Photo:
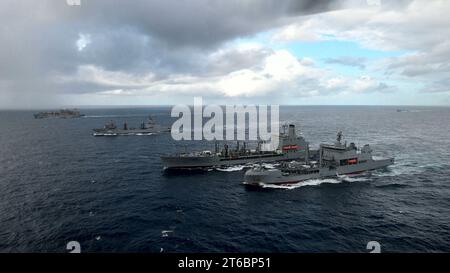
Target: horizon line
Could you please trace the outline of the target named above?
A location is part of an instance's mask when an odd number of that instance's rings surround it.
[[[49,110],[72,109],[77,109],[108,108],[112,109],[117,108],[133,108],[156,107],[172,107],[178,104],[164,104],[159,105],[155,104],[150,104],[148,105],[65,105],[50,107],[52,106],[32,107],[22,107],[0,108],[0,111],[11,111],[18,110],[16,111],[33,110]],[[341,104],[277,104],[281,107],[294,107],[296,106],[313,107],[339,106],[346,107],[362,107],[360,106],[369,107],[433,107],[450,107],[450,105],[442,104],[444,105],[437,105],[403,104],[393,105],[387,104],[382,104],[378,105],[372,104],[351,104],[347,105]],[[228,104],[230,105],[245,105],[243,106],[253,105],[257,106],[262,105],[269,105],[267,104]],[[204,106],[211,105],[215,105],[226,106],[227,104],[204,104]],[[194,105],[188,104],[189,107]]]

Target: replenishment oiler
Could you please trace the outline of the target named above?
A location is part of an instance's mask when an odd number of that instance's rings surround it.
[[[170,128],[161,126],[156,123],[153,118],[149,116],[147,122],[142,122],[139,128],[134,128],[128,126],[127,122],[124,123],[122,128],[118,128],[114,122],[110,121],[109,123],[105,124],[103,128],[93,129],[94,133],[92,134],[95,136],[116,136],[139,135],[150,135],[165,132],[169,132]]]
[[[253,186],[257,186],[271,184],[288,184],[299,183],[306,180],[338,176],[343,175],[356,174],[377,169],[384,168],[394,163],[394,158],[383,158],[375,159],[372,155],[372,151],[368,143],[359,150],[353,142],[347,146],[346,142],[341,144],[342,134],[343,133],[339,132],[335,143],[331,145],[327,144],[321,144],[319,151],[319,162],[309,162],[308,158],[303,162],[293,162],[282,164],[280,168],[272,169],[267,169],[260,165],[256,166],[245,173],[244,184]]]
[[[258,142],[256,149],[248,149],[245,142],[240,146],[238,141],[235,149],[230,149],[226,143],[220,152],[216,143],[214,152],[208,151],[185,153],[168,156],[162,156],[161,159],[165,170],[190,170],[203,169],[213,167],[224,167],[236,165],[242,165],[254,163],[264,163],[288,160],[304,160],[309,157],[314,153],[309,150],[309,145],[302,136],[297,136],[295,129],[295,125],[292,124],[288,126],[283,126],[283,130],[280,134],[278,147],[272,151],[262,151],[261,146],[262,142]]]

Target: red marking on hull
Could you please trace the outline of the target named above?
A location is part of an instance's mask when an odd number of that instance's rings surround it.
[[[289,145],[291,146],[286,146],[282,147],[283,152],[284,151],[291,150],[299,150],[300,148],[300,146],[296,145]]]

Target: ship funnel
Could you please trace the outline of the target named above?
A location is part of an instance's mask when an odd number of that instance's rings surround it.
[[[296,132],[295,134],[295,125],[291,124],[289,125],[288,134],[290,136],[295,136]]]

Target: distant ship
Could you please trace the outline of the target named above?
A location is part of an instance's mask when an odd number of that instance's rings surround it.
[[[341,175],[355,174],[386,167],[394,163],[394,158],[373,159],[372,155],[372,151],[368,143],[359,150],[354,143],[346,144],[341,144],[342,133],[339,131],[336,143],[332,145],[326,144],[321,144],[319,151],[319,162],[295,162],[284,164],[279,169],[267,169],[261,166],[257,166],[245,173],[244,184],[249,185],[280,184],[287,184],[298,183],[305,180],[331,177]]]
[[[95,136],[110,136],[133,135],[151,135],[157,133],[170,132],[170,127],[163,127],[157,124],[151,116],[149,116],[146,122],[142,122],[138,128],[129,127],[125,121],[122,128],[118,128],[113,121],[108,122],[110,123],[105,124],[103,128],[93,129],[94,133],[92,134]]]
[[[273,162],[287,160],[304,159],[310,156],[309,145],[302,136],[297,136],[295,130],[295,125],[283,126],[284,130],[279,137],[279,145],[274,151],[262,151],[261,146],[262,142],[258,142],[256,149],[248,149],[246,143],[240,146],[238,141],[235,149],[230,149],[226,143],[220,152],[216,143],[214,152],[208,151],[185,153],[167,156],[160,156],[165,170],[187,170],[202,169],[212,167],[220,167],[262,162]]]
[[[79,118],[85,116],[85,115],[80,113],[77,109],[62,109],[58,111],[57,111],[40,112],[33,115],[35,119],[54,118],[65,118],[63,119],[70,118]]]

